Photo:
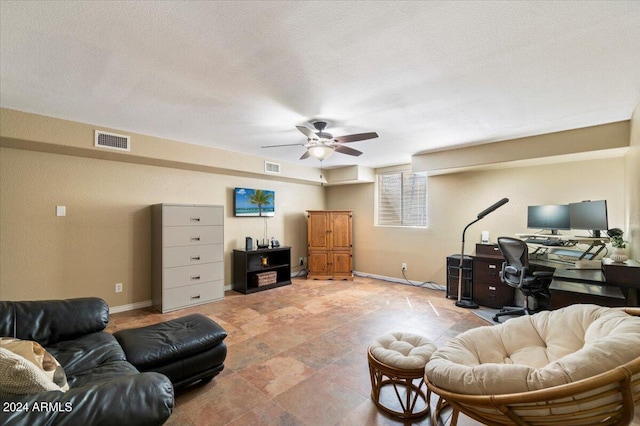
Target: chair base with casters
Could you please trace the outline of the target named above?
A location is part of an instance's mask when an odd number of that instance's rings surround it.
[[[524,306],[519,307],[517,306],[505,306],[492,317],[493,321],[499,322],[499,317],[504,316],[514,316],[531,315],[539,311],[547,309],[548,301],[550,299],[550,295],[548,288],[551,281],[552,272],[540,271],[532,274],[543,282],[540,288],[533,291],[522,292],[524,296]],[[529,297],[534,297],[539,305],[535,308],[531,308],[529,305]],[[540,305],[543,300],[546,301],[545,307],[540,308]]]

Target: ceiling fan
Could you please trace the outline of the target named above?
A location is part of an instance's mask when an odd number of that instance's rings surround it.
[[[261,148],[267,148],[289,146],[305,146],[308,150],[299,158],[302,160],[311,156],[321,161],[326,159],[335,152],[355,156],[360,156],[362,152],[352,148],[343,145],[341,144],[377,138],[378,134],[374,132],[354,134],[336,137],[324,131],[328,123],[321,121],[317,121],[312,124],[317,131],[316,132],[304,126],[296,126],[298,130],[307,137],[307,143],[302,143],[264,146]]]

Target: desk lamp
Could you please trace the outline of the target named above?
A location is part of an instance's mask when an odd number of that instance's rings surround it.
[[[466,230],[473,224],[477,222],[509,201],[509,198],[503,198],[478,214],[476,219],[469,223],[464,229],[462,235],[462,245],[459,265],[458,270],[458,298],[454,305],[465,308],[476,309],[480,306],[471,300],[462,300],[462,286],[463,264],[464,258],[465,236]]]

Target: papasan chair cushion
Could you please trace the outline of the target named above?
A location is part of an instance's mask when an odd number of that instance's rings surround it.
[[[425,368],[425,375],[433,385],[449,391],[463,394],[484,395],[510,394],[549,388],[591,377],[607,371],[640,357],[640,317],[627,314],[622,308],[607,308],[594,305],[573,305],[565,308],[512,319],[502,324],[476,328],[460,334],[434,353]]]

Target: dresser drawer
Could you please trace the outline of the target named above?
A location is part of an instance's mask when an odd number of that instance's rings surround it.
[[[182,227],[163,227],[163,247],[183,246],[192,245],[203,245],[219,243],[223,241],[223,226],[184,226]]]
[[[198,265],[169,268],[163,269],[163,283],[164,289],[174,288],[223,279],[224,275],[223,264],[222,262],[217,262]]]
[[[476,257],[473,262],[473,277],[474,281],[479,281],[491,283],[500,283],[499,273],[502,267],[502,261],[498,259],[488,259],[484,258],[480,259]]]
[[[198,226],[223,225],[223,208],[218,207],[198,206],[163,206],[163,226]]]
[[[224,286],[222,280],[210,282],[200,284],[190,285],[185,287],[166,289],[163,293],[163,311],[174,310],[180,308],[220,299],[224,297]]]
[[[178,266],[187,266],[215,262],[219,262],[223,261],[223,244],[212,244],[210,245],[202,245],[186,246],[168,247],[164,249],[162,254],[163,264],[164,268],[170,268]]]

